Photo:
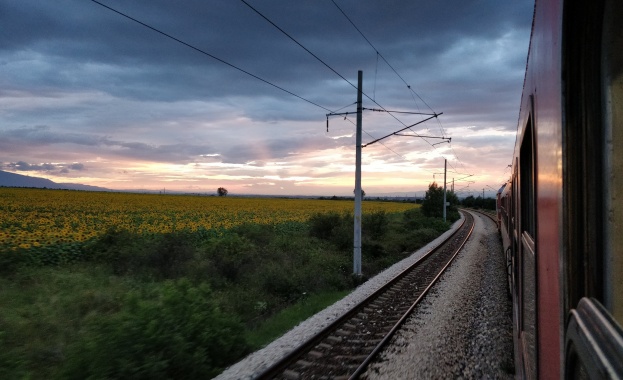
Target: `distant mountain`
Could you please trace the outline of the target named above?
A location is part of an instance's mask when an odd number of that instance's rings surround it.
[[[90,191],[113,191],[110,189],[96,186],[80,184],[72,183],[61,183],[57,184],[59,185],[61,189],[79,190]]]
[[[50,180],[44,178],[21,175],[4,171],[0,171],[0,187],[24,187],[37,188],[60,189],[80,190],[101,191],[109,191],[111,190],[101,187],[70,183],[56,183]]]

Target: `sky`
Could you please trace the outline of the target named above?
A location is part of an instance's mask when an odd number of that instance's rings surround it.
[[[0,0],[0,171],[116,189],[170,190],[212,194],[221,186],[233,194],[352,196],[354,187],[356,127],[357,73],[363,71],[363,145],[421,121],[403,132],[412,136],[392,136],[362,148],[362,187],[368,195],[398,194],[423,196],[431,181],[443,184],[444,160],[447,160],[447,181],[460,196],[492,195],[509,177],[532,20],[533,2],[489,0],[318,0],[230,1],[100,0]],[[327,118],[328,112],[350,113]],[[439,114],[426,122],[423,114]],[[135,19],[124,17],[107,6]]]

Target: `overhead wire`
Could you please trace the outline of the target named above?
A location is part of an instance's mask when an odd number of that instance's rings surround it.
[[[306,102],[329,112],[336,112],[314,102],[269,81],[235,65],[204,50],[195,46],[157,28],[101,2],[97,0],[91,0],[92,2],[101,6],[119,15],[183,45],[211,58],[223,64],[241,72],[262,82]],[[245,4],[300,46],[302,48],[323,64],[341,78],[353,87],[357,89],[357,87],[347,79],[330,66],[269,19],[250,5],[244,0],[240,0]],[[374,99],[369,96],[362,91],[362,94],[383,110],[389,114],[403,125],[407,126],[388,111]],[[384,144],[381,145],[406,160],[406,158]],[[351,105],[350,104],[339,109],[338,111]],[[364,131],[368,136],[373,137],[368,133]]]
[[[352,103],[336,110],[332,110],[294,93],[286,89],[271,82],[237,66],[211,54],[204,50],[190,44],[180,39],[158,29],[150,25],[111,7],[96,0],[90,0],[93,2],[122,16],[141,25],[170,39],[205,55],[232,68],[244,73],[256,79],[280,90],[297,98],[322,109],[331,113],[339,111],[347,107],[357,104],[357,102]],[[351,123],[353,122],[349,119]]]
[[[424,100],[398,72],[389,62],[378,50],[371,42],[363,33],[346,13],[335,1],[336,0],[331,0],[334,5],[357,31],[372,48],[376,52],[377,58],[377,62],[379,56],[398,77],[405,84],[409,90],[416,106],[419,112],[419,107],[418,103],[415,99],[414,95],[418,97],[423,104],[434,113],[436,113],[432,107]],[[436,118],[443,137],[447,137],[444,129],[439,118]],[[464,167],[461,161],[452,149],[454,155],[457,161]],[[434,144],[428,144],[435,148]]]
[[[392,149],[383,143],[379,141],[380,146],[381,145],[404,160],[410,162],[414,163],[413,162],[401,154]],[[374,140],[376,137],[372,135],[365,130],[362,129],[363,133],[364,133]],[[354,122],[347,117],[345,117],[344,120],[348,120],[351,124],[356,125]],[[424,168],[420,168],[423,170],[433,173],[431,170]],[[345,106],[341,109],[346,108]]]
[[[91,1],[120,15],[143,26],[168,38],[207,56],[228,66],[269,85],[293,96],[308,103],[325,110],[331,112],[331,110],[284,88],[254,74],[220,58],[206,51],[169,34],[150,25],[96,0],[91,0]]]
[[[406,161],[414,163],[412,161],[407,158],[403,155],[397,152],[383,143],[379,141],[379,145],[380,144],[387,149],[392,152]],[[364,130],[363,131],[364,133],[373,139],[375,139],[376,138],[369,133]],[[422,170],[427,171],[431,173],[434,173],[430,170],[425,168],[421,168]]]
[[[421,98],[419,94],[417,94],[405,80],[394,68],[385,58],[363,33],[350,18],[334,0],[331,0],[336,7],[344,16],[357,31],[366,41],[373,49],[377,55],[377,60],[379,55],[383,60],[402,81],[412,93],[416,95],[422,102],[424,104],[434,113],[436,112]]]
[[[377,56],[377,61],[379,56],[398,77],[406,86],[409,90],[416,106],[419,111],[419,106],[417,102],[413,96],[417,96],[424,105],[434,113],[436,113],[433,109],[411,86],[398,72],[389,62],[378,50],[371,42],[363,33],[346,13],[334,0],[330,0],[335,6],[356,30],[372,48],[376,52]],[[440,120],[436,117],[441,133],[442,133],[442,137],[446,137],[446,133]],[[453,148],[451,148],[456,159],[461,165],[465,169],[463,164],[454,151]]]
[[[276,28],[294,42],[320,62],[330,70],[357,90],[357,86],[352,83],[333,68],[299,42],[293,37],[275,23],[262,13],[254,7],[244,0],[239,0],[252,10]]]
[[[357,86],[347,79],[315,54],[298,41],[274,22],[257,9],[251,5],[245,0],[239,0],[243,3],[257,14],[276,28],[282,33],[302,48],[317,60],[333,72],[350,85],[355,89],[359,90]],[[393,114],[385,110],[385,108],[374,99],[362,91],[362,95],[369,99],[375,104],[380,107],[401,124],[406,127],[406,124],[400,120]],[[431,143],[424,139],[429,145],[434,148],[434,147]]]

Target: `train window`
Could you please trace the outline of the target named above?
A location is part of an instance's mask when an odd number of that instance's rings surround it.
[[[535,184],[534,161],[533,140],[531,123],[529,122],[525,130],[520,152],[520,168],[521,214],[522,232],[527,232],[534,241],[536,231],[535,208]]]
[[[591,378],[605,377],[606,372],[610,377],[623,377],[623,329],[619,326],[623,321],[623,189],[623,153],[620,149],[623,143],[623,24],[620,20],[623,4],[620,0],[603,0],[588,2],[565,2],[563,33],[563,97],[564,101],[563,158],[563,210],[564,232],[563,269],[565,273],[563,295],[565,311],[569,312],[566,325],[567,378],[587,372]],[[575,366],[574,362],[581,362],[585,368]]]
[[[520,279],[521,285],[520,297],[521,309],[520,314],[521,340],[525,370],[528,378],[536,378],[537,370],[537,340],[536,269],[536,249],[535,245],[536,233],[536,187],[535,159],[534,142],[534,134],[531,116],[529,117],[524,133],[520,149],[519,166],[520,222],[520,253],[519,257],[521,272]]]
[[[603,102],[604,106],[605,148],[606,176],[607,180],[606,211],[604,215],[607,234],[604,260],[605,278],[604,303],[612,312],[613,316],[623,325],[623,211],[623,176],[622,172],[623,162],[623,107],[623,26],[620,19],[623,9],[622,1],[611,0],[606,2],[604,14],[604,19],[602,47],[602,92],[605,98]]]
[[[623,26],[620,17],[623,7],[621,0],[590,1],[570,4],[564,16],[565,25],[563,49],[564,117],[565,123],[563,133],[563,216],[565,236],[564,267],[565,274],[564,305],[566,311],[574,308],[582,297],[593,297],[603,303],[621,323],[623,319],[623,201],[623,153],[620,148],[623,144]]]

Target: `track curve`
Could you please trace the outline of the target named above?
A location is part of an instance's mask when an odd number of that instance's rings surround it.
[[[260,374],[257,379],[289,379],[312,378],[341,379],[357,378],[365,369],[368,364],[389,341],[392,336],[426,294],[430,288],[448,266],[467,240],[473,230],[474,222],[473,217],[468,213],[463,213],[464,221],[460,228],[440,245],[390,281],[383,287],[357,305],[349,312],[321,331],[281,360]]]

